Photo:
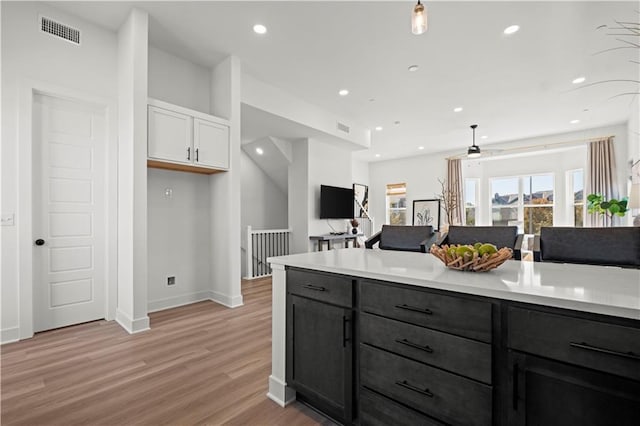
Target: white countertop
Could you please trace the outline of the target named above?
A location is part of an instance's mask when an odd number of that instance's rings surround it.
[[[466,272],[451,270],[431,254],[363,249],[339,249],[327,251],[297,254],[266,259],[269,263],[413,285],[495,298],[635,319],[640,320],[640,270],[588,265],[543,263],[509,260],[498,268],[488,272]]]

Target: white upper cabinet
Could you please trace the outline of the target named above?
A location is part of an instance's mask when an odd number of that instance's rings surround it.
[[[191,145],[193,125],[191,116],[149,105],[148,110],[148,158],[191,164]]]
[[[148,107],[148,166],[153,167],[206,173],[209,168],[211,172],[229,170],[229,128],[228,121],[213,116],[155,100],[150,99]]]
[[[229,127],[206,120],[198,118],[194,118],[193,124],[194,134],[195,163],[199,165],[219,168],[228,169],[229,165]]]

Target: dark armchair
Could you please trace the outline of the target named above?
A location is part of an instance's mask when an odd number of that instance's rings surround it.
[[[426,253],[432,244],[436,242],[437,238],[437,234],[433,230],[433,226],[403,226],[383,225],[381,231],[375,234],[365,242],[365,247],[371,250],[376,243],[380,249],[387,250],[411,251]]]
[[[524,234],[518,234],[518,230],[516,226],[450,226],[448,232],[442,235],[437,242],[438,245],[449,244],[474,244],[478,242],[494,244],[497,248],[507,247],[513,250],[514,259],[521,260],[521,250]]]
[[[640,227],[579,228],[575,227],[542,227],[540,235],[535,237],[533,250],[534,261],[589,264],[615,266],[640,269]]]

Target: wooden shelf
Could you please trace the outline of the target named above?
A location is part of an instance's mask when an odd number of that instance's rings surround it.
[[[154,168],[161,169],[194,173],[203,174],[207,174],[207,175],[224,172],[227,170],[223,170],[201,167],[184,164],[180,164],[161,161],[148,159],[147,164],[148,168]]]

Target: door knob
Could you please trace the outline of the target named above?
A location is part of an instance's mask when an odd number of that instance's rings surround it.
[[[41,246],[45,244],[45,240],[41,239],[37,239],[35,242],[35,243],[37,246]]]

